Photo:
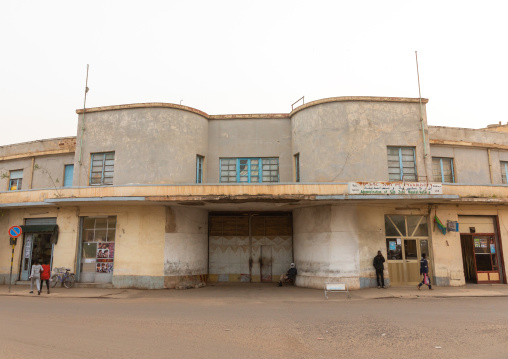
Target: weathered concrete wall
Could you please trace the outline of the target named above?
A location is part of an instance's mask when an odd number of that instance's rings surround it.
[[[91,153],[115,151],[114,185],[119,185],[135,183],[140,184],[179,183],[194,183],[196,176],[196,154],[207,157],[208,139],[208,119],[198,114],[184,110],[169,108],[137,108],[87,113],[85,119],[85,129],[83,137],[82,159],[83,165],[79,165],[80,140],[83,115],[79,115],[77,147],[74,171],[74,186],[88,186],[89,182]]]
[[[359,206],[357,207],[350,207],[350,211],[359,219],[356,222],[356,232],[359,244],[359,264],[360,288],[377,287],[376,275],[373,265],[373,260],[380,249],[385,259],[387,258],[387,251],[386,247],[384,217],[386,213],[393,213],[393,210],[376,206]],[[384,278],[386,287],[390,285],[390,281],[387,262],[384,263]]]
[[[133,288],[156,289],[163,288],[164,279],[163,275],[164,245],[165,208],[161,206],[92,206],[81,208],[80,216],[108,216],[113,215],[117,216],[113,278],[113,286],[121,288]]]
[[[489,162],[487,149],[479,148],[458,147],[446,146],[436,146],[432,145],[430,153],[432,157],[444,157],[453,158],[454,174],[456,183],[475,184],[490,184]],[[493,168],[493,178],[497,180],[497,183],[501,183],[501,176],[499,159],[498,161],[492,160]],[[498,154],[496,150],[496,155]]]
[[[70,165],[74,164],[74,154],[67,154],[65,155],[58,155],[38,157],[35,160],[35,168],[33,176],[33,181],[32,188],[58,188],[63,187],[64,179],[65,165]]]
[[[167,288],[185,288],[201,286],[205,284],[208,271],[208,211],[194,208],[174,207],[165,207],[165,238],[164,243],[163,260],[165,280],[164,286]]]
[[[73,153],[76,145],[76,137],[65,137],[61,138],[47,139],[3,146],[0,146],[0,161],[9,159],[22,158],[52,154],[67,153]]]
[[[418,103],[351,101],[347,102],[332,102],[320,104],[303,109],[292,116],[292,154],[300,153],[301,182],[381,181],[389,180],[388,171],[387,146],[402,147],[416,147],[416,162],[418,177],[422,180],[426,179],[427,173],[431,175],[430,160],[425,166],[424,159],[424,151]],[[423,106],[425,122],[425,106]]]
[[[298,272],[296,284],[298,286],[323,289],[326,281],[346,281],[350,289],[360,289],[360,259],[358,234],[356,229],[358,219],[355,212],[346,206],[319,206],[293,210],[293,216],[294,230],[293,235],[294,257]]]
[[[508,145],[508,133],[495,131],[491,130],[448,127],[434,126],[429,126],[428,129],[430,139],[435,140],[459,141],[503,145]]]
[[[265,119],[254,119],[218,119],[210,120],[209,125],[209,152],[206,166],[207,170],[206,183],[219,183],[219,159],[226,157],[279,157],[279,170],[280,182],[292,182],[292,164],[291,141],[291,122],[289,118]]]
[[[64,166],[70,164],[74,164],[74,153],[62,154],[40,156],[28,158],[24,158],[2,161],[0,161],[0,191],[8,190],[10,171],[23,170],[23,176],[22,189],[55,188],[59,188],[63,186],[64,170]],[[32,169],[32,158],[34,167]]]
[[[19,159],[3,161],[0,161],[0,191],[8,191],[9,189],[10,172],[12,171],[23,170],[22,190],[30,189],[31,185],[32,161],[29,157],[24,159]]]

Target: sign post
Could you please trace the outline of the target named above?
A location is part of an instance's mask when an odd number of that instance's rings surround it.
[[[8,229],[10,239],[10,243],[12,246],[11,266],[10,270],[9,285],[9,294],[11,290],[12,277],[13,259],[14,255],[14,251],[17,239],[22,233],[22,231],[21,227],[17,226],[13,226]]]

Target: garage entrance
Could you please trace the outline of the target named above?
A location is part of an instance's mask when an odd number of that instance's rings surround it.
[[[277,282],[281,274],[285,273],[293,260],[292,227],[292,213],[282,212],[284,213],[211,213],[209,219],[209,282]]]

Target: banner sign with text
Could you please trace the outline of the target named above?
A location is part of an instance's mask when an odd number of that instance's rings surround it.
[[[348,182],[348,193],[360,195],[363,194],[375,194],[398,195],[438,195],[442,194],[442,183],[431,183],[409,182],[404,183],[402,182]]]

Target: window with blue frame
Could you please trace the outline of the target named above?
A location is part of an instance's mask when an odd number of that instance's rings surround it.
[[[454,173],[453,158],[441,158],[433,157],[432,162],[433,180],[434,182],[451,183],[455,183]]]
[[[11,191],[20,190],[22,189],[23,171],[24,170],[17,170],[13,171],[10,171],[9,182],[9,186],[8,190]]]
[[[417,175],[415,159],[415,149],[412,147],[387,147],[388,157],[388,163],[389,181],[417,181]]]
[[[220,183],[262,183],[279,182],[279,158],[220,158]]]
[[[196,158],[196,183],[203,183],[203,170],[204,156],[197,155]]]
[[[74,165],[65,165],[64,168],[64,181],[63,186],[66,187],[71,187],[72,185],[73,179],[73,175]]]
[[[504,184],[508,184],[507,178],[508,172],[508,162],[502,161],[501,162],[501,167],[502,183]]]
[[[90,185],[113,185],[114,168],[115,152],[109,152],[105,153],[96,153],[91,155],[90,183]]]
[[[294,155],[295,167],[295,182],[300,182],[300,154],[298,153]]]

